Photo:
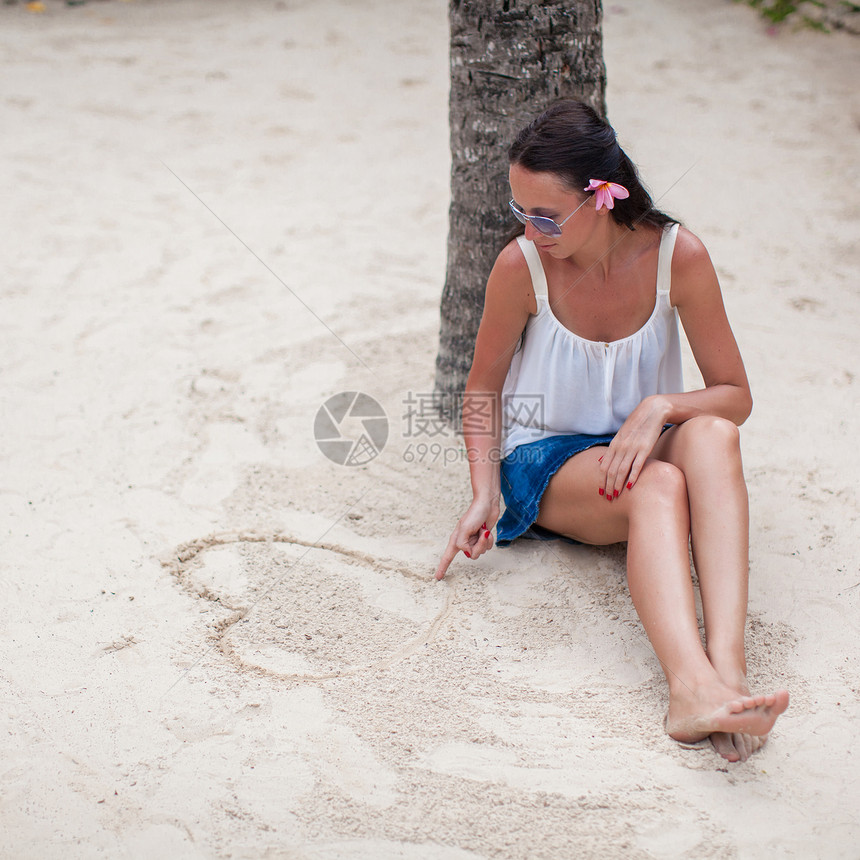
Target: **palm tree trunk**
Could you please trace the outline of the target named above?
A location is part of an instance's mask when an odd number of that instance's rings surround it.
[[[451,82],[449,116],[452,162],[446,283],[442,297],[440,339],[436,365],[436,392],[443,417],[459,428],[460,400],[470,368],[487,276],[513,224],[506,204],[509,199],[507,149],[515,133],[558,98],[579,97],[605,116],[605,68],[602,55],[601,0],[451,0],[449,8]]]

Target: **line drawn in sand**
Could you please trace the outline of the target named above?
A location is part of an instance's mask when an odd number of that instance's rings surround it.
[[[292,682],[314,682],[383,670],[413,655],[434,639],[452,608],[456,589],[453,583],[441,583],[445,594],[440,608],[437,585],[404,565],[331,543],[307,541],[287,534],[246,531],[215,534],[179,545],[161,562],[185,592],[229,613],[214,625],[211,645],[240,670]]]

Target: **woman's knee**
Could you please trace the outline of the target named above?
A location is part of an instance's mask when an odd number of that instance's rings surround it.
[[[631,492],[631,501],[636,501],[645,507],[657,503],[686,508],[688,503],[686,478],[682,470],[669,462],[658,460],[648,460],[638,478],[635,486]]]
[[[702,415],[690,419],[682,425],[686,434],[695,438],[696,443],[713,447],[720,447],[730,451],[740,450],[740,431],[738,426],[730,420],[715,415]]]
[[[739,428],[734,422],[717,416],[704,415],[690,419],[678,427],[678,446],[673,445],[674,455],[669,458],[678,464],[686,474],[691,475],[700,468],[705,468],[710,471],[724,471],[727,467],[743,475]]]

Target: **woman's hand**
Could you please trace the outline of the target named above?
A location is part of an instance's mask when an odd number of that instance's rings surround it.
[[[632,489],[639,475],[662,432],[668,412],[669,406],[659,394],[646,398],[636,407],[623,424],[601,459],[600,469],[603,482],[598,490],[610,501],[619,496],[624,489]]]
[[[491,531],[500,516],[500,506],[498,495],[493,499],[475,499],[458,523],[451,536],[435,573],[436,580],[441,580],[458,552],[462,551],[468,558],[475,559],[493,546],[493,537]]]

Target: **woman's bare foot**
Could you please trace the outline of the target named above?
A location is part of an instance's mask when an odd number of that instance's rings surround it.
[[[744,762],[756,751],[762,747],[767,741],[767,735],[760,736],[742,733],[735,733],[715,732],[710,735],[710,740],[716,752],[729,762]]]
[[[745,760],[755,744],[753,737],[760,739],[768,734],[776,719],[788,707],[789,697],[787,691],[782,690],[768,695],[743,695],[720,682],[694,690],[686,688],[672,690],[666,724],[667,732],[676,740],[692,744],[715,734],[714,744],[718,752],[729,760]],[[748,741],[739,736],[751,736]]]
[[[710,740],[716,752],[730,762],[744,762],[756,751],[765,745],[769,735],[755,735],[740,733],[715,732],[710,735]],[[742,696],[750,696],[750,690],[743,671],[731,666],[731,660],[728,666],[723,666],[722,672],[718,661],[709,655],[711,661],[723,682]]]

